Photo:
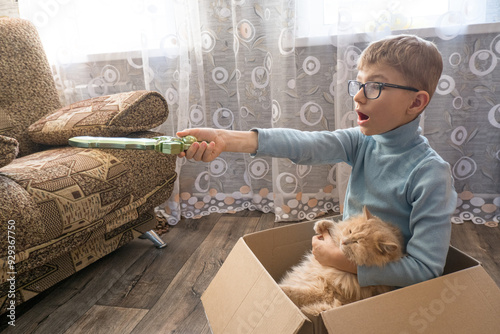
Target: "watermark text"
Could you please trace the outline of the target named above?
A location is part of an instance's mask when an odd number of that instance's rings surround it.
[[[15,326],[16,316],[16,277],[17,273],[15,269],[16,251],[16,222],[13,220],[9,220],[7,227],[7,242],[8,246],[7,253],[7,262],[8,270],[7,274],[9,277],[7,280],[8,284],[7,305],[7,311],[6,315],[8,319],[8,324],[11,326]]]

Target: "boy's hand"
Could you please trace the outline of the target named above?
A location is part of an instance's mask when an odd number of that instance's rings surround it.
[[[325,266],[329,266],[334,267],[335,262],[334,261],[335,254],[341,250],[334,244],[332,239],[328,231],[323,232],[325,233],[319,235],[315,235],[312,239],[312,252],[316,259],[319,263]]]
[[[197,138],[200,142],[191,144],[190,148],[185,152],[180,153],[178,157],[184,157],[198,161],[209,162],[214,160],[223,152],[255,153],[258,147],[258,134],[254,131],[238,131],[221,129],[205,128],[194,128],[177,132],[177,136],[182,137],[187,135],[191,135]]]
[[[199,142],[193,143],[186,152],[181,152],[177,157],[185,157],[188,159],[193,159],[197,161],[210,162],[216,159],[225,149],[226,145],[222,136],[218,133],[216,129],[208,128],[195,128],[191,129],[187,129],[176,133],[177,137],[183,137],[189,135],[196,137]]]
[[[340,248],[336,246],[327,230],[321,235],[317,235],[312,238],[312,252],[318,262],[324,266],[329,266],[344,271],[356,274],[357,272],[357,265],[346,258]]]

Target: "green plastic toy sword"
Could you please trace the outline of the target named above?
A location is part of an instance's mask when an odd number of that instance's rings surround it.
[[[81,136],[69,138],[69,145],[82,148],[96,148],[121,149],[155,150],[155,151],[166,154],[178,154],[189,149],[189,147],[198,140],[193,136],[187,136],[180,138],[176,137],[164,136],[149,138],[135,138],[113,137],[103,137]]]

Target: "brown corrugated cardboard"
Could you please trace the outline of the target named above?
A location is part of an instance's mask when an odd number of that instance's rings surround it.
[[[212,331],[216,334],[258,333],[267,334],[382,333],[500,333],[500,290],[476,260],[451,247],[449,252],[444,276],[435,279],[347,305],[325,312],[319,318],[309,319],[289,300],[276,283],[289,268],[299,262],[305,252],[310,249],[314,222],[305,222],[249,234],[240,239],[203,295],[202,300]]]

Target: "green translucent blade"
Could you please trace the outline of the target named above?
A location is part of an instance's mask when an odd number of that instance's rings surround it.
[[[151,150],[156,150],[158,140],[153,138],[133,138],[111,137],[101,137],[82,136],[78,137],[74,137],[69,139],[69,144],[72,146],[84,148],[97,148],[120,149],[128,149]]]

